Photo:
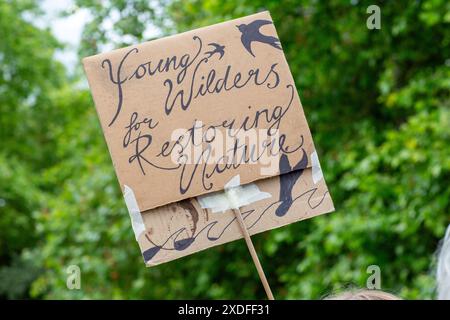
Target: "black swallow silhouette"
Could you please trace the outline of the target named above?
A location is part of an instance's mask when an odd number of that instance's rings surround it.
[[[292,195],[292,190],[295,184],[299,179],[302,174],[308,163],[308,159],[305,151],[303,149],[303,154],[302,158],[295,166],[291,168],[288,158],[286,154],[282,154],[279,165],[280,177],[280,197],[279,201],[281,202],[275,213],[278,217],[284,216],[290,208],[293,202]]]
[[[278,38],[271,36],[267,36],[260,33],[260,28],[265,25],[273,23],[268,20],[256,20],[246,25],[246,24],[237,25],[237,27],[242,34],[241,37],[241,41],[246,50],[254,57],[255,57],[252,51],[251,46],[253,42],[259,42],[267,44],[275,48],[282,50],[280,43]]]
[[[225,46],[221,45],[217,43],[210,43],[207,45],[214,47],[214,49],[210,51],[204,53],[209,56],[207,56],[207,58],[211,58],[213,55],[217,53],[220,54],[219,60],[222,58],[225,52],[224,53]]]

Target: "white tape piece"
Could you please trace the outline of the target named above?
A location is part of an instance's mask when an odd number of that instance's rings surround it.
[[[257,185],[253,183],[242,186],[240,186],[240,176],[236,175],[224,186],[225,190],[220,192],[214,193],[207,195],[197,197],[201,207],[205,209],[211,209],[212,213],[223,212],[230,209],[236,209],[243,206],[248,205],[257,201],[273,197],[270,193],[260,191]]]
[[[124,185],[124,197],[129,213],[133,230],[135,235],[136,240],[137,242],[141,233],[145,231],[145,227],[138,204],[132,189],[126,185]]]
[[[320,181],[323,177],[323,175],[318,157],[318,155],[316,151],[315,151],[311,154],[312,168],[312,177],[314,184],[315,184]]]

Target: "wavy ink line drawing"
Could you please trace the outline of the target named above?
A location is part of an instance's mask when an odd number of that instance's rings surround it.
[[[186,227],[182,227],[173,233],[160,245],[154,243],[146,232],[145,237],[154,247],[147,250],[143,253],[144,258],[149,257],[151,258],[144,261],[148,261],[161,250],[171,251],[175,250],[180,251],[185,249],[200,235],[201,235],[204,230],[208,229],[206,236],[209,241],[215,241],[221,238],[221,237],[236,218],[234,218],[226,225],[218,236],[211,236],[210,232],[212,229],[218,222],[217,220],[210,223],[206,225],[196,234],[191,237],[186,238],[181,240],[177,240],[180,234],[186,231]],[[250,210],[243,214],[244,219],[248,217],[255,210]],[[166,246],[170,239],[174,238],[173,242],[175,244],[171,247]]]
[[[153,242],[147,234],[145,234],[146,239],[155,247],[148,249],[143,252],[143,256],[146,263],[153,259],[160,250],[169,251],[182,251],[186,249],[206,230],[207,230],[206,236],[209,241],[218,241],[237,218],[234,217],[225,225],[219,234],[215,236],[211,235],[214,226],[218,224],[217,220],[206,225],[198,231],[198,233],[190,237],[180,240],[177,239],[183,231],[186,231],[186,227],[181,228],[173,233],[160,245]],[[310,209],[314,209],[321,205],[325,199],[326,195],[329,193],[328,190],[324,192],[319,202],[315,205],[311,204],[311,200],[314,194],[317,192],[318,188],[313,188],[306,191],[292,200],[293,203],[304,196],[310,193],[307,203]],[[279,201],[275,201],[267,206],[261,213],[257,219],[247,228],[249,229],[254,227],[269,210],[273,206],[281,202]],[[256,211],[253,209],[242,213],[244,220],[251,216]],[[166,246],[172,238],[173,240],[173,246]]]
[[[307,201],[308,204],[311,209],[314,209],[321,205],[323,201],[324,201],[326,196],[329,192],[327,190],[323,195],[321,200],[315,205],[311,205],[311,199],[318,189],[319,188],[313,188],[307,191],[306,191],[295,198],[293,199],[292,203],[293,203],[300,198],[309,193],[311,193]],[[256,225],[260,220],[265,213],[269,211],[267,210],[274,205],[275,205],[281,201],[276,201],[278,202],[274,202],[264,209],[260,215],[248,228],[249,229]]]
[[[254,57],[256,57],[252,50],[252,42],[258,42],[270,45],[271,46],[280,50],[282,50],[279,39],[275,37],[265,35],[260,32],[260,28],[265,25],[272,24],[274,22],[267,20],[256,20],[248,24],[241,24],[236,26],[241,33],[241,41],[245,49]]]

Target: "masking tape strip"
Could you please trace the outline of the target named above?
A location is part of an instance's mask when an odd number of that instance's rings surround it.
[[[126,185],[124,185],[124,197],[129,213],[133,230],[135,235],[136,240],[137,242],[141,233],[145,231],[145,227],[136,198],[132,189]]]
[[[214,213],[221,212],[231,209],[236,209],[243,206],[248,205],[254,202],[272,197],[270,193],[260,191],[257,185],[253,183],[242,186],[240,186],[240,176],[236,174],[224,187],[224,191],[214,193],[209,195],[199,196],[197,198],[202,208],[209,209]]]
[[[312,177],[314,184],[315,184],[320,181],[323,177],[323,175],[318,157],[318,155],[316,151],[315,151],[311,154],[312,168]]]

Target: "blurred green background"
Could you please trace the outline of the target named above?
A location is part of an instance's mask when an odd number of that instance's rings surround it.
[[[148,40],[147,29],[151,23],[158,37],[270,9],[296,82],[321,160],[322,168],[336,207],[336,212],[256,236],[254,242],[276,297],[294,299],[318,299],[335,290],[349,287],[366,287],[368,265],[378,265],[381,270],[381,288],[407,299],[435,298],[435,286],[433,273],[435,250],[450,220],[450,27],[450,2],[443,0],[392,1],[317,1],[201,0],[197,1],[73,0],[71,6],[60,13],[67,19],[81,11],[88,14],[77,52],[79,58],[104,50]],[[65,47],[45,24],[45,13],[40,2],[24,0],[0,0],[0,298],[127,298],[149,299],[158,298],[265,298],[264,292],[243,241],[234,242],[149,269],[144,267],[85,79],[78,58],[72,71],[55,57]],[[381,7],[381,30],[370,30],[366,27],[367,7],[372,4]],[[66,268],[73,264],[81,268],[81,290],[68,290]]]

